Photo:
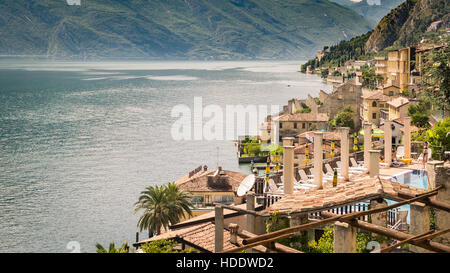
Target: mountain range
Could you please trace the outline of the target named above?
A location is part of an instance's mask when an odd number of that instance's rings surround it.
[[[376,24],[387,14],[393,9],[406,0],[362,0],[358,1],[346,0],[329,0],[336,3],[349,8],[353,10],[367,19],[373,23]]]
[[[66,0],[11,0],[0,2],[0,55],[39,55],[58,58],[80,58],[84,59],[111,58],[182,59],[300,59],[312,56],[315,52],[326,44],[330,44],[362,34],[371,29],[374,25],[362,16],[351,9],[326,0],[135,0],[81,0],[81,5],[68,5]]]

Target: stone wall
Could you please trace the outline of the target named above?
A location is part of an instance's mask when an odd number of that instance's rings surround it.
[[[439,190],[435,200],[443,202],[450,203],[450,164],[448,163],[443,166],[436,166],[435,171],[435,183],[436,187],[442,185],[446,188]],[[450,228],[450,217],[449,213],[441,210],[436,210],[436,230],[438,231]],[[450,232],[440,236],[432,241],[441,243],[450,246]]]
[[[320,100],[323,104],[319,106],[316,104],[314,99],[310,95],[306,100],[306,104],[312,109],[312,113],[328,113],[331,119],[340,111],[349,105],[355,112],[354,119],[356,129],[360,129],[360,105],[362,101],[361,97],[362,95],[362,85],[356,82],[354,78],[338,86],[335,86],[332,93],[328,94],[322,91],[319,96]]]

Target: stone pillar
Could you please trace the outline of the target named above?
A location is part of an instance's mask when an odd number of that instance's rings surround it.
[[[380,151],[378,150],[370,150],[369,153],[370,153],[369,170],[369,176],[371,177],[375,177],[379,176],[379,167]]]
[[[364,123],[363,128],[364,126],[364,164],[365,168],[369,168],[369,160],[370,155],[369,150],[371,150],[372,146],[372,133],[371,128],[372,130],[372,124],[370,123]]]
[[[295,138],[293,137],[284,137],[283,140],[282,145],[285,146],[294,146],[294,142]]]
[[[450,203],[450,167],[446,166],[447,167],[441,166],[437,166],[435,170],[435,176],[434,178],[436,187],[443,185],[445,187],[439,191],[434,200],[442,202]],[[446,212],[442,210],[435,210],[436,228],[437,232],[443,230],[450,228],[450,213]],[[446,233],[438,237],[433,240],[434,241],[450,246],[450,233]]]
[[[291,215],[290,224],[291,227],[297,226],[301,225],[306,224],[310,221],[308,219],[308,214],[294,214],[296,215]],[[305,230],[303,231],[296,232],[293,234],[302,236],[307,234],[307,231]]]
[[[294,146],[290,145],[288,146],[283,146],[283,169],[284,193],[287,194],[292,194],[293,192],[294,180]]]
[[[259,216],[255,216],[254,225],[254,231],[253,233],[257,235],[261,235],[266,233],[266,217]]]
[[[375,213],[370,215],[371,223],[376,225],[381,226],[386,228],[388,223],[387,222],[387,211],[383,211],[385,212]],[[370,201],[370,209],[372,209],[384,207],[388,206],[387,201],[381,198],[379,199],[374,199]],[[384,248],[388,246],[387,239],[386,237],[386,241],[381,242],[380,245],[381,248]]]
[[[323,187],[322,180],[323,182],[323,145],[322,147],[323,139],[323,133],[321,132],[314,132],[314,183],[317,187],[318,189],[322,189]]]
[[[384,154],[385,162],[389,168],[392,164],[392,121],[385,120],[384,125],[384,150]]]
[[[248,192],[246,196],[246,209],[248,210],[255,211],[255,193],[251,192]],[[254,233],[255,227],[255,216],[250,214],[246,214],[247,224],[246,228],[248,232]]]
[[[255,211],[255,195],[253,192],[249,192],[246,196],[246,209],[248,210]],[[246,228],[250,233],[254,233],[255,229],[255,216],[250,214],[246,214]],[[248,249],[247,248],[246,253],[253,253],[253,249]]]
[[[357,253],[357,229],[346,223],[339,222],[335,222],[334,227],[334,243],[333,247],[334,249],[334,253]]]
[[[411,204],[410,205],[410,234],[417,235],[421,234],[430,230],[430,211],[429,207],[421,203],[416,202]],[[410,251],[417,253],[430,252],[422,248],[412,245],[411,244]]]
[[[220,252],[223,250],[224,240],[224,220],[223,207],[216,205],[215,208],[215,253]]]
[[[436,174],[436,167],[439,166],[443,166],[444,162],[445,161],[434,161],[436,160],[427,162],[426,168],[427,176],[427,189],[430,190],[436,188],[436,184],[435,180]]]
[[[403,136],[404,152],[404,158],[407,159],[411,158],[411,130],[410,126],[411,118],[409,117],[404,117],[404,132]]]
[[[340,128],[339,128],[341,139],[341,174],[344,178],[344,182],[349,180],[349,133],[349,128],[347,127],[342,127]]]

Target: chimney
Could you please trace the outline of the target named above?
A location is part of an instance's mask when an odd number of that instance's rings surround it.
[[[239,227],[238,225],[234,223],[230,223],[229,225],[230,239],[230,243],[237,245],[238,243],[237,238]]]
[[[207,164],[206,166],[205,164],[203,168],[203,169],[205,173],[208,169]]]

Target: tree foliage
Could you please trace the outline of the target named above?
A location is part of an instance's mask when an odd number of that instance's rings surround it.
[[[125,242],[120,248],[116,248],[115,243],[110,243],[109,248],[107,251],[101,244],[97,243],[96,246],[96,252],[99,253],[129,253],[129,249],[128,242]]]
[[[449,151],[450,149],[450,117],[449,117],[438,123],[434,125],[432,129],[428,130],[427,133],[426,140],[430,143],[433,153],[433,157],[434,159],[437,155],[437,154],[443,151]]]
[[[176,241],[168,239],[163,239],[155,241],[146,243],[140,246],[140,249],[145,253],[189,253],[196,252],[192,249],[183,250],[179,250],[175,249],[178,243]]]
[[[450,102],[450,50],[447,46],[438,50],[432,51],[429,52],[426,57],[426,62],[424,68],[424,75],[426,80],[424,82],[427,89],[426,93],[428,98],[431,102],[439,107],[444,110],[449,108]]]
[[[170,224],[172,225],[177,223],[186,215],[184,214],[192,215],[191,207],[192,209],[193,207],[190,193],[179,189],[174,183],[170,183],[167,185],[147,187],[145,191],[142,191],[138,201],[135,204],[135,213],[141,210],[144,210],[138,221],[138,226],[142,232],[142,230],[148,230],[150,238],[153,234],[158,235],[161,233],[161,228],[167,228]]]
[[[355,113],[353,109],[349,106],[336,114],[333,119],[329,122],[331,129],[333,129],[337,127],[348,127],[352,129],[354,129],[355,125],[354,122],[353,117]]]

